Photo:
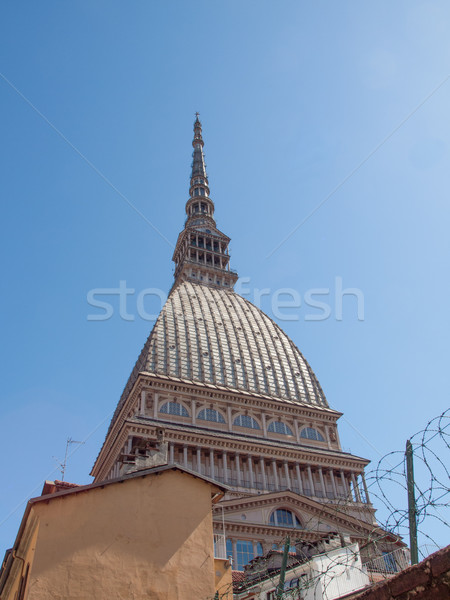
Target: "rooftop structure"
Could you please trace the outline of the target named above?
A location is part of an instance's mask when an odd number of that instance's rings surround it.
[[[197,114],[194,125],[193,158],[185,222],[174,251],[175,280],[167,300],[140,354],[119,401],[103,445],[92,470],[96,483],[114,479],[145,463],[157,446],[158,430],[164,429],[169,464],[175,463],[230,487],[215,509],[215,533],[226,538],[225,550],[236,570],[280,544],[289,530],[295,532],[294,543],[314,542],[330,531],[336,531],[361,545],[364,561],[404,546],[399,539],[379,528],[363,475],[368,460],[342,451],[337,426],[341,413],[331,408],[312,369],[295,344],[271,318],[235,292],[233,288],[238,276],[230,267],[229,238],[217,228],[204,157],[202,127]]]

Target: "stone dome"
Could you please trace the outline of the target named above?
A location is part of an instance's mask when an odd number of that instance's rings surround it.
[[[328,408],[327,400],[313,371],[301,353],[282,329],[257,307],[231,290],[184,281],[173,288],[141,353],[124,391],[123,400],[127,396],[139,373],[148,373],[240,391],[268,396],[317,407]]]

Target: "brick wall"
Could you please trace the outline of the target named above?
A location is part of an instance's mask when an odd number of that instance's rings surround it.
[[[423,561],[382,582],[375,584],[361,593],[351,596],[351,600],[450,600],[450,546],[447,547],[431,555]]]

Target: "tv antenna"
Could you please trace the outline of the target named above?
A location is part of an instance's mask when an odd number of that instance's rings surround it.
[[[61,480],[64,481],[67,464],[69,447],[74,444],[76,444],[80,445],[85,443],[85,442],[73,440],[71,437],[67,438],[65,454],[63,462],[61,462],[57,459],[54,457],[57,461],[59,465],[61,474]]]

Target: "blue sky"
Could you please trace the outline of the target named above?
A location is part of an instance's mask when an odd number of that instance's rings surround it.
[[[346,414],[340,428],[342,446],[375,462],[385,453],[403,448],[407,438],[448,407],[449,202],[450,6],[445,2],[209,2],[183,1],[2,3],[0,10],[0,172],[3,202],[1,324],[2,337],[1,436],[3,452],[3,484],[0,496],[0,551],[12,545],[26,498],[39,493],[44,479],[58,477],[55,458],[63,459],[66,439],[87,440],[70,459],[66,479],[85,483],[105,434],[108,421],[152,324],[136,315],[136,294],[149,287],[169,291],[172,281],[172,246],[148,224],[147,219],[173,244],[183,224],[189,177],[194,111],[201,111],[209,179],[219,227],[231,237],[232,266],[257,289],[293,288],[304,298],[306,290],[328,288],[332,317],[323,321],[306,321],[311,309],[302,303],[295,321],[278,321],[300,348],[316,372],[331,406]],[[117,301],[112,319],[96,323],[86,318],[94,311],[85,298],[92,288],[117,288],[121,279],[137,291],[127,306],[135,321],[120,320]],[[358,288],[364,295],[364,321],[357,318],[354,298],[345,298],[343,320],[337,322],[332,298],[338,276],[346,287]],[[337,187],[337,191],[268,258],[269,253]],[[429,525],[439,544],[448,543],[448,533]],[[270,297],[261,306],[271,315]],[[131,209],[124,197],[147,218]]]

